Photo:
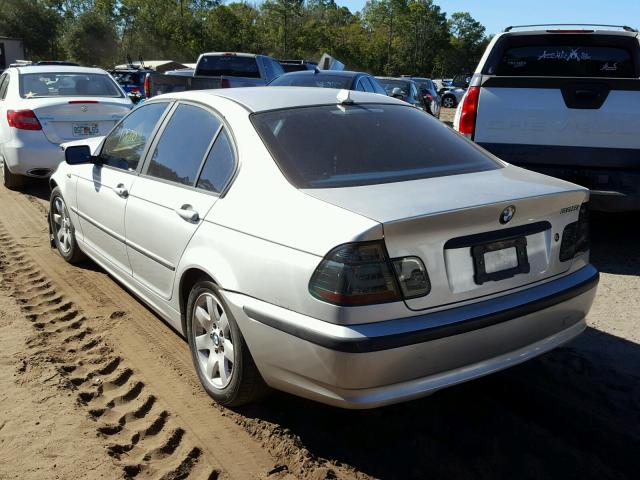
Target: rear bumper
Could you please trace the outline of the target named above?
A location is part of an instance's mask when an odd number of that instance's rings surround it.
[[[46,139],[42,131],[26,131],[20,133],[20,137],[11,140],[2,146],[2,153],[9,169],[14,174],[25,175],[39,177],[48,177],[55,171],[57,167],[64,159],[63,152],[59,145],[53,143]]]
[[[575,183],[591,190],[590,209],[602,211],[633,211],[640,210],[640,149],[597,148],[591,147],[575,147],[544,145],[527,145],[478,142],[481,146],[502,159],[517,166]]]
[[[525,290],[469,305],[423,315],[367,324],[346,326],[331,324],[238,294],[229,292],[225,294],[262,375],[267,383],[276,388],[326,403],[346,408],[371,408],[424,396],[437,390],[509,367],[545,352],[569,340],[585,329],[584,319],[595,295],[599,275],[594,267],[587,266],[571,274]]]

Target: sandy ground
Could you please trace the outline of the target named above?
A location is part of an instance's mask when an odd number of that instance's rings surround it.
[[[267,479],[388,478],[406,479],[583,478],[636,478],[640,467],[640,231],[638,215],[593,216],[593,261],[602,272],[600,289],[588,321],[588,331],[570,344],[523,365],[410,403],[364,412],[343,411],[276,392],[262,403],[233,411],[214,405],[198,386],[185,341],[94,264],[69,267],[47,244],[46,213],[47,186],[37,185],[21,192],[0,191],[0,479],[61,478]]]

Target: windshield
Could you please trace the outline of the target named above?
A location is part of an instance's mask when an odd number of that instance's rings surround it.
[[[387,93],[387,95],[392,95],[395,88],[400,88],[401,92],[403,96],[409,96],[409,83],[404,81],[396,80],[383,79],[377,78],[379,82],[383,87]]]
[[[399,105],[364,104],[351,106],[339,105],[315,106],[256,113],[251,116],[253,124],[283,173],[292,184],[299,188],[323,188],[356,186],[386,183],[481,171],[500,168],[499,164],[493,160],[478,147],[444,126],[426,113],[409,106]]]
[[[258,67],[257,62],[255,57],[250,57],[231,55],[217,55],[215,56],[206,56],[202,57],[197,65],[196,75],[209,76],[230,76],[254,78],[260,78],[260,73]]]
[[[299,75],[284,75],[276,79],[269,84],[272,86],[295,86],[318,87],[325,88],[348,89],[350,88],[352,81],[352,77],[336,75],[308,74]]]
[[[29,73],[20,75],[20,94],[24,98],[61,97],[71,96],[94,97],[122,97],[122,93],[116,84],[109,75],[105,74],[82,73]]]

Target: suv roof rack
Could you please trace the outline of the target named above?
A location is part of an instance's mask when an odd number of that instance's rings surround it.
[[[616,28],[624,30],[624,31],[637,33],[639,31],[629,26],[621,25],[597,24],[565,23],[561,23],[557,24],[541,24],[523,25],[509,26],[504,29],[504,32],[509,32],[515,29],[537,27],[547,27],[568,26],[591,27],[601,27]]]

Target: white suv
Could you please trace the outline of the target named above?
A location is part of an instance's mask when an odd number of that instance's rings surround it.
[[[640,78],[640,48],[638,32],[628,27],[594,26],[581,26],[577,29],[538,26],[539,30],[516,31],[518,27],[511,27],[492,39],[473,76],[470,87],[456,114],[454,128],[507,162],[577,183],[591,189],[591,208],[607,211],[640,210]]]
[[[24,183],[25,177],[49,177],[64,157],[59,143],[84,138],[106,135],[121,118],[132,109],[133,104],[109,74],[102,69],[52,65],[48,66],[29,66],[7,69],[0,77],[0,161],[3,172],[4,184],[7,188],[15,188]]]

